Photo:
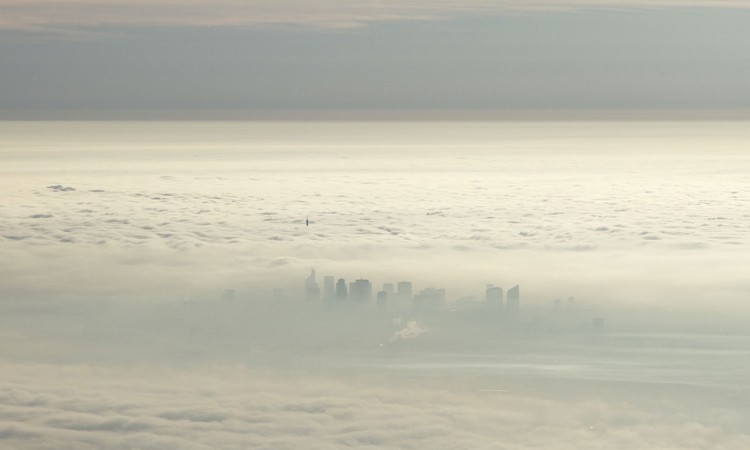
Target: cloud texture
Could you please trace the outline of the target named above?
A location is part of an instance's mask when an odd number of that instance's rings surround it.
[[[2,367],[4,376],[0,388],[0,444],[13,448],[46,449],[58,448],[97,449],[132,448],[152,449],[265,448],[271,449],[316,448],[322,449],[376,447],[380,448],[587,449],[629,449],[636,448],[691,449],[709,448],[727,450],[748,448],[750,436],[734,427],[745,419],[737,412],[710,410],[688,417],[671,400],[649,403],[639,396],[625,400],[588,398],[582,394],[573,399],[545,398],[529,393],[486,392],[480,386],[448,385],[434,382],[358,376],[350,379],[313,376],[292,377],[278,374],[272,376],[236,366],[186,372],[145,367],[122,369],[91,368],[86,366],[16,365],[5,363]]]
[[[11,123],[0,124],[3,165],[0,169],[0,347],[0,447],[40,449],[376,448],[583,449],[745,449],[750,447],[747,366],[747,240],[750,161],[746,153],[750,129],[745,124],[259,123]],[[522,284],[523,331],[478,307],[473,315],[457,310],[394,321],[371,310],[293,301],[310,269],[351,279],[363,275],[378,283],[412,279],[416,291],[432,282],[448,289],[449,301],[465,293],[480,294],[486,283]],[[590,333],[591,308],[544,318],[534,314],[554,298],[570,294],[593,306],[621,299],[620,315],[607,316],[602,332]],[[700,312],[672,333],[669,324],[691,303]],[[289,301],[267,302],[271,286],[288,287]],[[237,288],[236,303],[214,300],[225,287]]]
[[[364,274],[377,283],[410,279],[422,287],[438,281],[449,290],[449,299],[482,292],[485,283],[524,284],[526,293],[544,298],[570,295],[625,299],[653,304],[696,304],[706,295],[723,304],[744,305],[748,215],[747,156],[740,151],[749,139],[741,125],[581,125],[425,124],[155,124],[43,125],[52,129],[15,123],[6,125],[2,182],[5,200],[0,207],[0,246],[7,257],[0,264],[5,295],[45,295],[181,292],[204,288],[218,291],[229,285],[241,289],[300,279],[310,268],[351,279]],[[44,139],[13,137],[17,131],[26,136],[44,135]]]

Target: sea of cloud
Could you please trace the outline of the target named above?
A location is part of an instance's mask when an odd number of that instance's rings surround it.
[[[12,448],[364,448],[744,449],[750,445],[747,375],[747,249],[750,127],[740,123],[85,123],[5,123],[0,124],[0,355],[0,446]],[[338,309],[296,302],[311,266],[321,275],[370,278],[375,284],[412,279],[416,290],[432,284],[449,290],[446,314],[419,316],[403,310],[381,317],[373,309]],[[524,321],[517,327],[460,309],[452,300],[470,294],[481,300],[485,283],[521,284]],[[575,296],[582,313],[550,316],[552,298]],[[603,332],[590,333],[591,314],[607,313]],[[272,287],[286,288],[286,303],[270,303]],[[236,288],[235,303],[217,300],[227,287]],[[664,324],[683,320],[679,335]]]
[[[485,283],[524,284],[526,294],[547,299],[566,295],[673,305],[701,303],[709,294],[715,304],[743,306],[748,288],[746,254],[750,161],[744,150],[750,139],[742,123],[571,124],[331,123],[233,123],[3,123],[1,182],[4,200],[0,207],[0,245],[5,258],[0,264],[1,288],[4,296],[147,294],[217,292],[227,286],[245,290],[283,285],[297,286],[311,266],[321,274],[349,278],[364,276],[378,283],[410,279],[423,287],[438,282],[449,288],[449,298],[481,293]]]
[[[568,399],[542,392],[493,389],[490,379],[471,384],[455,379],[450,384],[432,379],[410,380],[376,376],[324,377],[314,374],[297,377],[259,372],[243,367],[213,367],[182,371],[136,367],[114,369],[88,366],[28,365],[3,364],[0,400],[0,438],[7,447],[36,449],[75,448],[207,449],[212,448],[371,448],[604,449],[658,448],[663,449],[743,449],[750,445],[750,436],[740,428],[748,422],[747,413],[710,407],[685,413],[685,402],[666,397],[647,399],[651,392],[619,398],[605,398],[589,392]]]

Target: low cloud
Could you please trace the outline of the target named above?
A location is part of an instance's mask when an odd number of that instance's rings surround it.
[[[408,125],[341,125],[245,124],[163,125],[162,146],[142,148],[131,136],[142,132],[134,125],[109,125],[117,137],[112,144],[86,125],[65,124],[65,130],[28,129],[25,139],[45,139],[17,145],[29,151],[0,168],[1,177],[11,186],[0,208],[0,294],[9,297],[141,297],[173,299],[236,288],[240,297],[250,290],[270,293],[272,287],[285,287],[292,298],[301,292],[301,281],[313,266],[320,277],[369,278],[376,292],[385,283],[412,280],[416,292],[429,285],[446,289],[448,302],[467,295],[483,295],[486,283],[523,286],[524,303],[573,296],[596,303],[608,300],[674,308],[705,305],[707,297],[716,305],[747,308],[747,218],[743,214],[748,191],[736,178],[718,176],[747,167],[746,155],[733,155],[715,139],[716,130],[699,126],[666,128],[665,134],[689,136],[679,155],[669,156],[684,171],[665,171],[659,151],[668,144],[658,136],[637,141],[641,154],[602,154],[602,149],[639,137],[624,126],[598,129],[572,126],[570,133],[590,133],[591,139],[576,144],[580,155],[532,150],[535,145],[557,149],[558,130],[552,125],[538,132],[523,125]],[[218,151],[211,140],[222,134],[244,144]],[[698,151],[715,147],[725,152],[708,162]],[[174,149],[195,148],[195,158],[180,160]],[[49,146],[76,149],[57,153],[36,153],[33,149]],[[338,135],[362,137],[361,148]],[[489,142],[502,150],[485,152]],[[75,186],[75,192],[48,188]],[[470,136],[466,145],[456,136]],[[527,148],[514,142],[535,142]]]
[[[420,326],[416,320],[407,321],[403,328],[398,331],[394,333],[389,342],[393,343],[400,340],[412,339],[417,337],[426,332],[429,331],[429,328]]]
[[[474,384],[425,381],[334,376],[291,376],[280,373],[260,373],[241,367],[217,367],[211,370],[184,372],[162,368],[103,369],[86,366],[24,365],[2,364],[3,380],[0,384],[0,446],[11,448],[165,448],[204,449],[208,448],[327,449],[369,446],[384,448],[507,448],[592,449],[687,448],[744,449],[750,446],[750,435],[732,426],[744,421],[741,411],[683,410],[684,405],[665,397],[655,406],[640,396],[633,396],[627,401],[592,397],[578,393],[568,400],[529,394],[497,392],[488,395],[484,382]]]

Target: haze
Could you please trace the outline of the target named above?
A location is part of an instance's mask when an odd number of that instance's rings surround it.
[[[750,449],[749,348],[750,114],[750,14],[746,1],[661,0],[459,1],[248,1],[138,0],[134,1],[0,0],[0,429],[0,447],[19,449],[341,449]]]
[[[7,122],[2,125],[4,203],[0,207],[4,395],[2,437],[10,446],[25,448],[87,448],[381,447],[392,448],[744,448],[749,442],[744,375],[747,370],[747,272],[748,125],[744,123],[428,122]],[[372,293],[365,299],[326,297],[323,277],[370,280]],[[490,302],[486,284],[508,289],[520,284],[520,310]],[[401,281],[411,281],[414,296],[389,295],[383,304],[376,293]],[[303,290],[312,267],[317,291]]]

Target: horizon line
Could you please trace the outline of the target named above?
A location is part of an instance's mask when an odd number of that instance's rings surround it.
[[[200,112],[175,110],[155,110],[149,111],[127,110],[108,111],[94,110],[76,111],[66,110],[14,113],[0,111],[0,121],[6,122],[33,121],[71,121],[204,121],[317,122],[341,121],[364,122],[371,121],[376,122],[399,121],[409,122],[432,121],[476,122],[485,121],[529,121],[570,122],[586,121],[592,122],[632,121],[750,121],[750,109],[683,110],[675,109],[563,110],[438,110],[342,110],[271,110],[259,112],[230,110],[208,110]]]

